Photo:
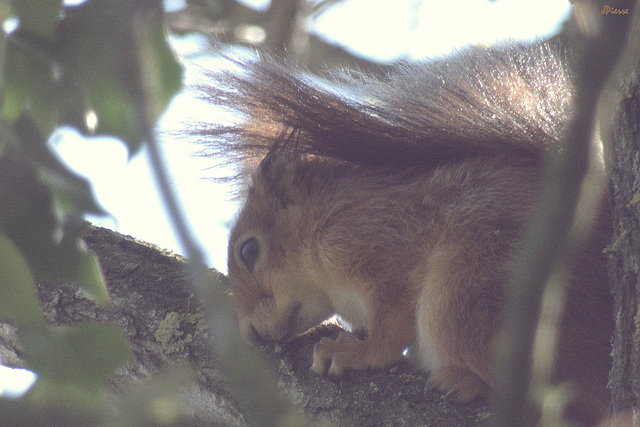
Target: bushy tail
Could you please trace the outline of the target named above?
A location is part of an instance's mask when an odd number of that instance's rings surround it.
[[[262,159],[275,145],[304,154],[324,156],[363,165],[388,167],[421,166],[428,167],[479,155],[513,155],[536,160],[546,151],[554,149],[567,121],[570,96],[570,84],[562,52],[546,42],[532,45],[510,45],[503,48],[468,48],[450,56],[424,63],[399,65],[392,74],[383,80],[357,75],[331,75],[328,80],[312,79],[296,68],[274,59],[263,59],[240,64],[245,71],[213,73],[210,85],[198,88],[212,102],[243,113],[245,120],[238,125],[202,127],[196,132],[207,140],[210,149],[230,158]]]

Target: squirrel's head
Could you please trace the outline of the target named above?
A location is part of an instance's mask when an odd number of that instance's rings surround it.
[[[295,176],[295,163],[284,154],[268,155],[253,175],[244,206],[241,211],[231,232],[228,250],[228,270],[232,285],[241,331],[244,337],[251,341],[282,341],[302,333],[326,319],[332,314],[332,306],[326,293],[317,285],[322,280],[314,276],[309,267],[309,255],[308,236],[312,227]]]

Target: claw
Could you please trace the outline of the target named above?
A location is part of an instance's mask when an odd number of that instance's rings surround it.
[[[445,393],[444,398],[448,400],[454,400],[465,404],[485,395],[488,390],[488,385],[475,373],[462,367],[454,366],[446,366],[435,370],[429,378],[425,386],[424,393],[437,389]]]

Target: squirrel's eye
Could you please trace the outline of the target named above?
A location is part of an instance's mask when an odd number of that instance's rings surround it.
[[[241,244],[240,249],[240,257],[250,273],[252,272],[258,257],[260,250],[260,244],[256,238],[249,238]]]

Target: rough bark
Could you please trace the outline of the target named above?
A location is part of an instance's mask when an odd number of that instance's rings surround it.
[[[640,81],[637,67],[622,87],[620,101],[612,129],[613,143],[610,149],[609,174],[613,197],[614,240],[608,251],[610,259],[610,281],[615,299],[615,315],[616,327],[613,345],[613,366],[611,375],[612,407],[613,413],[627,408],[640,406]]]
[[[115,398],[130,393],[164,371],[190,366],[196,370],[190,381],[182,383],[187,424],[206,425],[216,424],[245,425],[246,419],[230,386],[216,368],[216,361],[209,351],[207,328],[185,276],[185,260],[152,246],[105,229],[91,227],[85,238],[92,251],[99,257],[113,302],[111,309],[100,308],[74,286],[49,283],[40,284],[38,289],[46,318],[52,323],[60,325],[82,322],[115,322],[126,331],[136,360],[120,372],[112,381],[109,387]],[[335,325],[324,325],[284,346],[266,347],[261,350],[279,380],[280,387],[314,422],[329,422],[336,425],[441,426],[478,425],[491,416],[483,401],[460,406],[436,391],[425,391],[426,374],[412,370],[405,362],[384,370],[353,373],[338,381],[321,378],[309,371],[314,343],[322,336],[337,334],[339,327]],[[0,324],[0,351],[5,362],[11,360],[14,366],[21,366],[19,344],[14,340],[11,326]]]

